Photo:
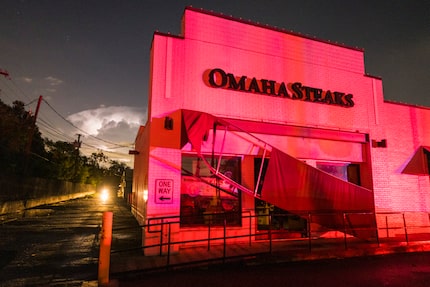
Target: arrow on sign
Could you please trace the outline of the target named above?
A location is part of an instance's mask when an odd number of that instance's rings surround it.
[[[169,200],[172,198],[168,197],[161,196],[160,198],[159,196],[159,200],[163,201],[165,200]]]

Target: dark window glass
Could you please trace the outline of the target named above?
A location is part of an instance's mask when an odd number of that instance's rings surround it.
[[[258,198],[255,198],[255,212],[257,216],[257,239],[268,239],[267,232],[263,232],[263,236],[258,234],[259,231],[266,231],[272,229],[272,238],[286,238],[307,237],[307,222],[306,220],[277,207]],[[254,158],[254,181],[256,185],[258,181],[257,195],[260,196],[265,176],[269,161],[266,157],[262,166],[262,158]],[[262,170],[260,175],[260,169]]]
[[[316,166],[320,169],[328,173],[346,181],[353,183],[357,185],[361,185],[360,176],[360,168],[359,164],[347,163],[334,163],[322,162],[318,162]]]
[[[228,226],[241,226],[241,208],[240,191],[225,181],[211,174],[210,170],[202,160],[195,156],[184,155],[182,158],[182,165],[181,202],[180,210],[181,214],[181,226],[185,227],[189,226],[208,225],[223,225],[225,219]],[[222,157],[220,164],[220,172],[230,178],[235,182],[240,183],[241,174],[240,167],[241,162],[239,157]],[[218,165],[218,159],[210,158],[206,160],[216,168]]]
[[[316,165],[317,168],[321,170],[346,181],[348,180],[347,169],[348,164],[340,163],[328,163],[318,162]]]

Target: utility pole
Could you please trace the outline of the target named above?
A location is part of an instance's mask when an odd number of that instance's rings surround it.
[[[41,103],[41,102],[43,98],[40,94],[38,101],[34,117],[34,120],[31,127],[30,132],[27,143],[26,150],[26,154],[28,155],[30,154],[32,141],[36,125],[37,118]]]
[[[43,98],[40,94],[38,101],[35,113],[33,122],[30,128],[27,142],[25,152],[25,157],[24,174],[27,174],[28,170],[29,163],[30,157],[31,148],[33,137],[36,125],[37,118],[41,103],[41,102]]]
[[[75,180],[77,180],[78,171],[79,157],[79,152],[81,145],[81,140],[80,140],[82,135],[81,134],[77,134],[78,138],[76,142],[76,139],[73,144],[75,148],[76,153],[75,156]]]
[[[80,139],[82,135],[81,134],[77,134],[78,138],[76,142],[76,139],[74,142],[74,146],[77,151],[77,154],[79,154],[79,150],[81,146],[82,141],[81,143]]]

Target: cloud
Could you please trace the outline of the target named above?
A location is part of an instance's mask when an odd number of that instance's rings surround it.
[[[68,116],[67,119],[73,123],[77,127],[90,135],[112,142],[120,144],[133,143],[140,125],[141,125],[146,121],[147,113],[146,108],[139,107],[117,106],[111,106],[107,107],[103,106],[96,109],[86,110]]]
[[[27,83],[30,83],[34,80],[31,78],[27,77],[23,77],[22,80]]]
[[[82,134],[81,140],[84,144],[81,150],[83,154],[88,155],[99,150],[109,157],[109,159],[123,162],[133,168],[134,157],[129,155],[128,151],[133,148],[134,143],[139,127],[146,121],[147,115],[147,109],[142,107],[116,106],[100,106],[99,108],[82,111],[68,116],[67,119],[75,125],[79,130],[75,132]]]
[[[46,79],[44,80],[48,81],[49,85],[53,86],[57,86],[63,83],[63,80],[61,80],[57,78],[50,76],[44,78]]]

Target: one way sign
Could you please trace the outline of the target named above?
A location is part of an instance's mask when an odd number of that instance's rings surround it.
[[[173,180],[171,179],[156,179],[155,182],[155,203],[160,204],[172,204],[173,202]]]

